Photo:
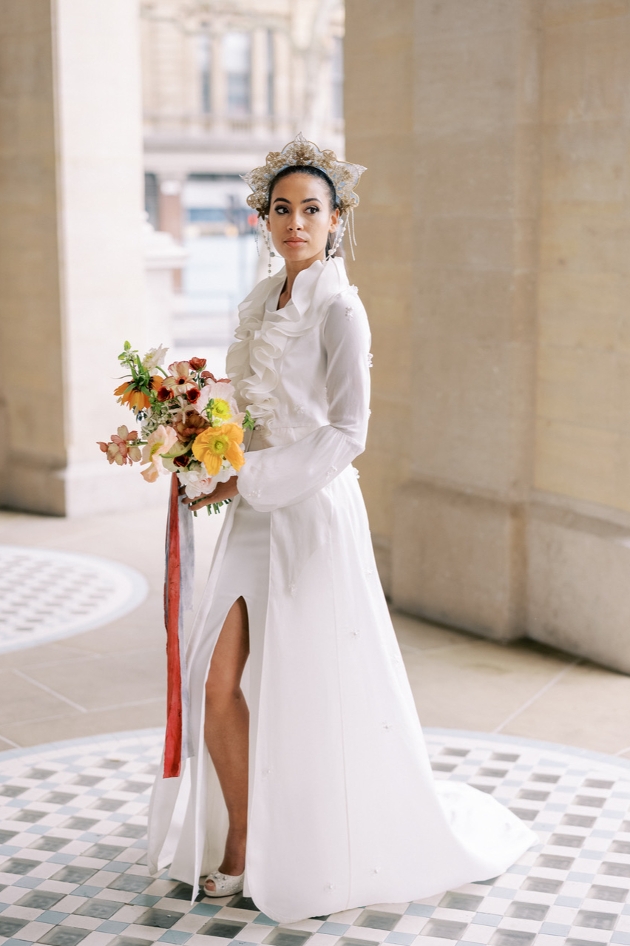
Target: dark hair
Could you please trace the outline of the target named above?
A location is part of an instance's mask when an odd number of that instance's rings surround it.
[[[281,180],[295,173],[306,174],[320,179],[325,182],[329,190],[331,206],[332,210],[339,209],[339,204],[335,188],[333,183],[329,176],[319,167],[312,165],[291,165],[279,171],[272,180],[269,187],[269,196],[267,213],[269,213],[273,191],[277,183]],[[336,233],[330,233],[327,238],[326,253],[328,255],[334,243],[336,237]],[[342,256],[341,246],[335,251]]]

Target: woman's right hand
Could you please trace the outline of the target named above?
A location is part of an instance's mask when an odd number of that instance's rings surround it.
[[[180,485],[178,490],[180,498],[183,504],[193,511],[195,511],[209,505],[222,502],[228,499],[234,498],[238,493],[237,481],[238,477],[234,476],[222,484],[220,482],[212,493],[193,498],[188,497],[185,492],[186,488],[184,485]]]

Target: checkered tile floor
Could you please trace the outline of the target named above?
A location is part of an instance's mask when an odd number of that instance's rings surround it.
[[[147,946],[157,941],[175,946],[220,946],[264,943],[273,946],[365,946],[381,943],[409,946],[485,944],[496,946],[630,944],[630,814],[630,761],[523,740],[449,731],[426,731],[436,776],[469,782],[509,806],[538,832],[542,842],[501,877],[413,903],[381,904],[279,927],[242,896],[212,901],[201,897],[191,906],[188,887],[163,875],[154,880],[147,875],[145,832],[148,796],[160,755],[160,732],[147,730],[0,754],[0,943],[21,946],[35,942],[55,946]]]
[[[148,584],[141,572],[120,563],[95,556],[20,546],[0,545],[0,653],[12,651],[73,635],[109,623],[137,607],[147,596]]]

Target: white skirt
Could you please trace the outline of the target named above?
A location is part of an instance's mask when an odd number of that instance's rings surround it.
[[[278,558],[280,528],[276,513],[259,513],[240,497],[232,510],[211,573],[208,594],[198,616],[189,665],[190,707],[196,750],[179,779],[157,780],[153,795],[149,839],[151,869],[170,864],[170,876],[197,887],[199,877],[218,867],[222,858],[229,820],[217,776],[203,741],[205,686],[214,647],[230,607],[241,595],[246,601],[249,619],[250,655],[243,677],[243,689],[250,709],[249,780],[249,826],[244,890],[264,913],[283,923],[364,905],[415,900],[500,874],[538,839],[514,814],[487,795],[458,782],[434,780],[409,685],[383,594],[377,582],[365,511],[355,477],[344,471],[333,484],[333,544],[326,542],[310,550],[299,519],[293,525],[293,557]],[[298,557],[305,557],[293,596],[283,598],[282,624],[278,618],[277,598]]]

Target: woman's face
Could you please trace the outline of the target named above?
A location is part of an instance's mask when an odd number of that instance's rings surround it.
[[[273,188],[267,224],[276,251],[289,263],[324,259],[328,234],[336,230],[339,220],[339,210],[332,210],[330,191],[325,181],[310,174],[296,172],[282,178]]]

